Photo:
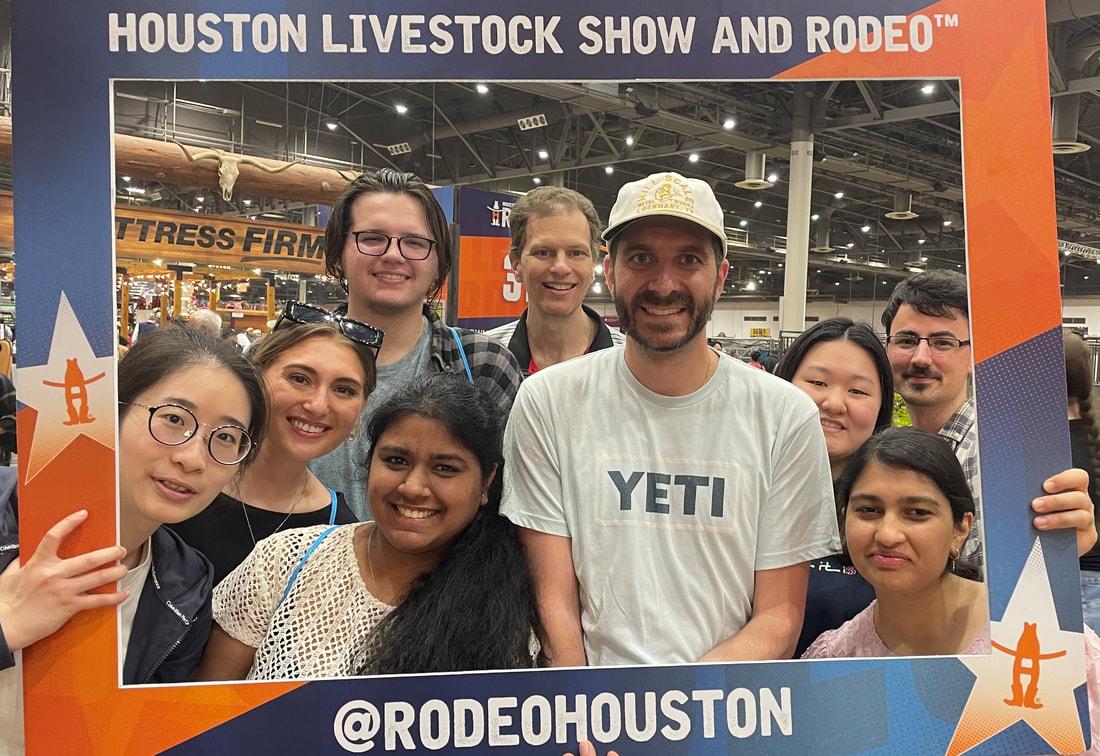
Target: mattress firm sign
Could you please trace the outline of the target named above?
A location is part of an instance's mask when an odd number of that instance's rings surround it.
[[[199,264],[237,265],[270,270],[324,274],[324,229],[292,224],[284,224],[164,211],[155,211],[119,204],[114,210],[116,259],[141,260],[164,259],[171,262],[189,262]],[[0,192],[0,249],[13,249],[13,205],[11,192]]]
[[[130,206],[116,206],[114,219],[116,254],[117,259],[147,260],[156,258],[201,264],[238,265],[273,270],[320,274],[324,272],[324,230],[316,227],[227,218],[166,211],[151,211]],[[10,218],[10,197],[7,211]]]

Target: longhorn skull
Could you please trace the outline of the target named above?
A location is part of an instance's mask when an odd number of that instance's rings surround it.
[[[227,202],[231,200],[236,180],[239,176],[241,164],[254,166],[265,172],[273,174],[287,170],[298,162],[287,163],[276,169],[266,165],[257,158],[251,156],[229,153],[219,149],[204,149],[192,154],[185,145],[175,142],[181,149],[190,162],[195,162],[206,159],[214,159],[218,161],[218,182],[222,197]]]

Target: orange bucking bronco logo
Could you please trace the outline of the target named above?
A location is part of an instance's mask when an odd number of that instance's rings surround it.
[[[994,641],[990,641],[993,647],[1014,657],[1011,688],[1012,692],[1011,698],[1003,699],[1005,704],[1012,706],[1039,709],[1044,705],[1038,700],[1038,687],[1040,672],[1039,661],[1066,656],[1066,650],[1044,654],[1040,652],[1040,646],[1035,623],[1024,622],[1024,628],[1017,642],[1016,649],[1008,648]],[[1029,680],[1025,691],[1022,680],[1026,676]]]
[[[45,386],[63,388],[65,392],[65,400],[68,419],[62,422],[68,426],[93,423],[95,419],[89,412],[88,401],[87,385],[105,377],[105,371],[86,379],[76,359],[66,359],[66,368],[63,382],[57,382],[46,380],[42,381]]]

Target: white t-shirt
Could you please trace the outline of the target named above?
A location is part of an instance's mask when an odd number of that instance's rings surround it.
[[[120,626],[119,640],[120,654],[120,666],[124,667],[133,623],[142,592],[151,570],[152,559],[151,558],[152,542],[151,538],[144,544],[142,558],[138,565],[128,571],[119,582],[120,590],[129,592],[128,596],[119,604]]]
[[[683,398],[658,395],[642,386],[626,367],[623,348],[611,348],[542,370],[522,384],[506,429],[503,514],[520,527],[571,538],[573,564],[578,579],[587,659],[593,665],[678,663],[696,661],[719,642],[736,634],[751,617],[755,572],[788,566],[840,551],[826,448],[815,405],[803,392],[784,381],[723,354],[711,379],[699,390]]]

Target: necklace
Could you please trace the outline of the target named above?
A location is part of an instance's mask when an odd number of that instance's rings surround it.
[[[278,532],[286,523],[294,512],[304,493],[309,480],[309,476],[307,472],[290,509],[285,516],[276,526],[268,537]],[[240,498],[239,486],[235,485],[235,491],[241,506],[243,515],[254,547],[257,543],[247,510],[247,506]]]
[[[377,591],[378,588],[378,584],[374,573],[371,555],[371,547],[374,536],[377,529],[376,525],[372,524],[370,533],[368,536],[366,548],[366,560],[368,564],[368,570],[372,583]]]

